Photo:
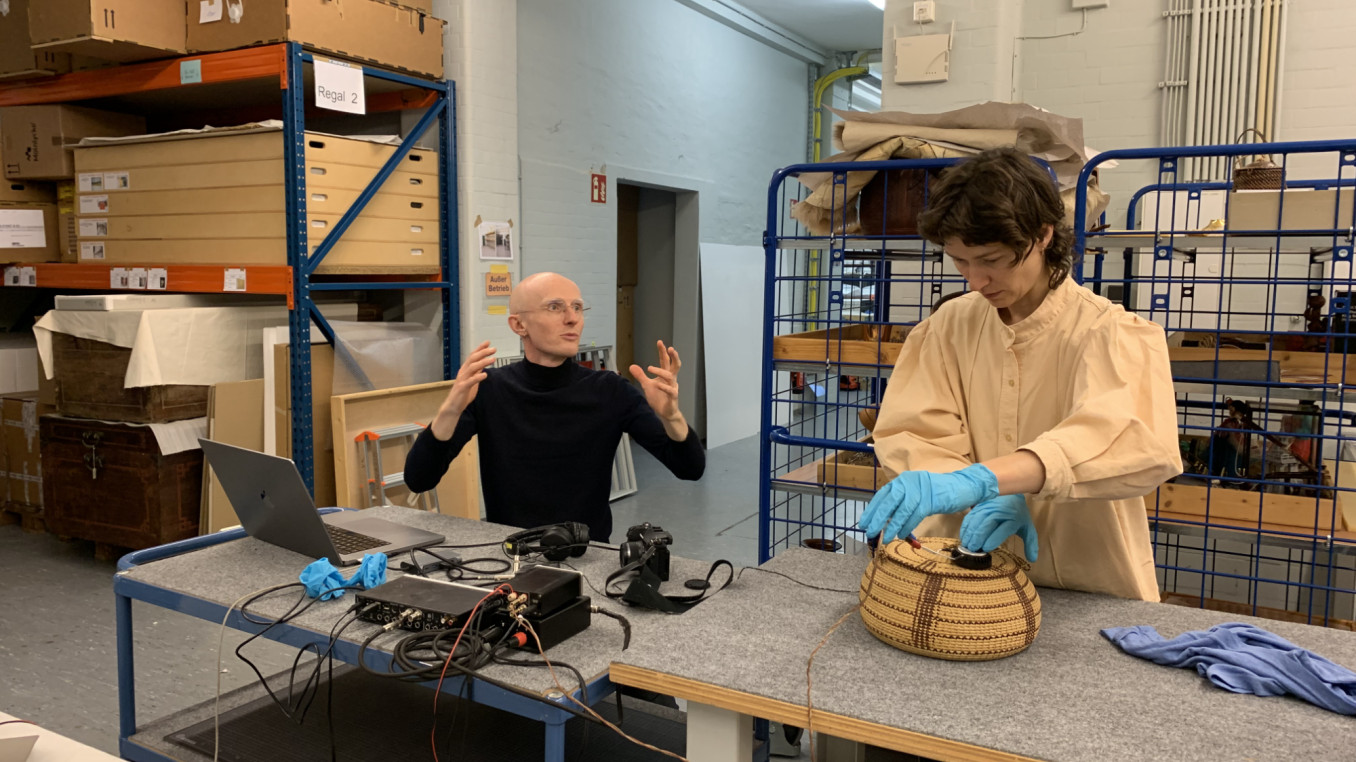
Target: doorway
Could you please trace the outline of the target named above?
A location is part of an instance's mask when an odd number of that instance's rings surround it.
[[[645,367],[657,363],[656,342],[661,340],[679,350],[683,365],[679,383],[680,405],[686,418],[700,433],[705,431],[705,382],[702,358],[699,281],[700,263],[697,239],[697,193],[619,181],[617,187],[617,296],[616,355],[617,369],[630,379],[629,367],[632,363]]]

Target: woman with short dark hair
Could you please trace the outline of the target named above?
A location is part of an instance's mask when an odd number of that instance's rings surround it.
[[[1164,330],[1070,280],[1072,232],[1063,222],[1063,203],[1049,173],[1028,156],[1010,148],[989,150],[955,165],[936,183],[918,225],[925,239],[940,245],[967,282],[969,292],[915,327],[906,339],[884,397],[874,432],[876,457],[896,477],[877,492],[858,525],[869,535],[886,541],[911,534],[957,537],[965,549],[986,553],[1019,536],[1036,584],[1152,600],[1159,597],[1143,496],[1181,471],[1174,395]]]

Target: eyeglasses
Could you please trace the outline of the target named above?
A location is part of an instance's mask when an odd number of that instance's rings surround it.
[[[546,303],[536,310],[522,310],[522,312],[539,311],[545,311],[554,315],[563,315],[568,311],[572,312],[576,315],[581,316],[591,308],[582,301],[577,301],[569,303],[559,300],[555,300]]]

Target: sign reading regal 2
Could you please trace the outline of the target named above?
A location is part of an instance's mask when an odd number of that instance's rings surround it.
[[[607,179],[605,174],[591,173],[591,201],[594,203],[601,203],[605,204],[607,199]]]

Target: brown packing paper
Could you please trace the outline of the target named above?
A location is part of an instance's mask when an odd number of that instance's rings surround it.
[[[890,159],[962,158],[989,147],[1009,144],[1050,163],[1059,180],[1066,209],[1066,220],[1072,224],[1077,176],[1085,161],[1081,119],[1060,116],[1023,104],[1007,104],[991,102],[939,114],[915,114],[903,112],[866,113],[834,110],[844,121],[834,125],[834,144],[844,151],[825,160],[829,162],[876,161]],[[832,176],[827,173],[810,173],[797,178],[813,191],[793,207],[791,214],[816,236],[837,232],[851,234],[860,232],[856,212],[857,197],[876,172],[849,172],[845,189],[826,182]],[[1108,198],[1090,183],[1088,220],[1095,219],[1105,207]]]

